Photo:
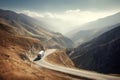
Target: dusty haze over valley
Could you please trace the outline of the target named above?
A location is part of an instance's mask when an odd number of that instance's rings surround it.
[[[0,80],[120,80],[120,22],[120,0],[0,0]],[[41,55],[40,52],[42,51],[44,52]]]

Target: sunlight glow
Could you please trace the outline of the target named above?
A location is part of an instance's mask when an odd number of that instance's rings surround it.
[[[41,13],[28,10],[24,10],[20,13],[23,13],[27,15],[38,19],[38,20],[42,20],[46,22],[52,26],[55,27],[59,28],[58,31],[59,32],[63,33],[63,34],[67,32],[68,31],[72,30],[72,29],[88,22],[94,21],[101,18],[112,15],[120,11],[116,10],[112,11],[105,11],[99,12],[95,11],[97,12],[89,11],[82,11],[79,9],[72,10],[72,9],[70,10],[65,10],[67,11],[57,13],[56,11],[56,13],[48,12]]]

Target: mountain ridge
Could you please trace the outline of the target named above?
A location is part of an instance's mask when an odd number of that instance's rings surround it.
[[[69,47],[73,47],[74,43],[69,39],[68,38],[63,36],[62,34],[53,32],[48,30],[45,28],[41,26],[40,25],[40,21],[38,25],[38,21],[34,19],[23,14],[18,14],[12,11],[6,10],[2,10],[1,8],[0,13],[0,20],[1,22],[6,24],[10,26],[12,26],[10,27],[15,29],[13,30],[17,33],[15,34],[18,35],[29,37],[35,38],[39,40],[44,43],[46,47],[51,48],[62,48]],[[50,41],[51,43],[48,42]]]
[[[80,26],[79,28],[75,29],[69,33],[72,33],[70,34],[72,35],[68,36],[71,40],[75,42],[75,44],[81,44],[90,40],[98,36],[107,31],[113,29],[111,28],[116,28],[114,27],[116,24],[120,24],[120,18],[119,20],[120,14],[120,12],[117,13],[113,15],[109,16],[108,16],[104,18],[99,19],[95,21],[90,22]],[[86,34],[83,34],[84,33]],[[84,35],[81,35],[82,34]],[[82,37],[83,36],[85,37]]]
[[[120,55],[120,45],[119,47],[120,43],[120,24],[119,26],[113,29],[108,31],[97,37],[93,39],[92,40],[82,44],[83,45],[78,46],[75,50],[74,54],[72,54],[71,58],[77,66],[78,67],[84,69],[91,70],[103,73],[116,73],[114,74],[118,73],[118,74],[120,73],[120,69],[117,67],[120,67],[119,61],[120,61],[119,57]]]
[[[39,51],[43,50],[47,50],[49,44],[51,48],[55,47],[60,48],[64,47],[62,46],[63,44],[61,43],[55,42],[55,40],[51,40],[52,42],[48,44],[43,42],[44,40],[48,40],[48,38],[53,38],[54,36],[56,40],[58,38],[58,42],[59,41],[60,37],[64,44],[64,42],[63,35],[59,33],[50,32],[50,31],[36,25],[31,22],[33,20],[27,21],[26,16],[23,18],[20,17],[22,16],[16,13],[12,12],[12,15],[5,12],[4,14],[1,13],[1,10],[0,13],[0,65],[0,80],[38,80],[46,80],[44,79],[54,80],[58,79],[59,80],[71,80],[72,76],[71,76],[50,70],[47,69],[34,64],[33,63],[33,59],[38,55]],[[15,18],[13,14],[17,15],[16,18]],[[56,43],[53,47],[53,45],[51,44]],[[19,16],[20,18],[22,20],[19,20]],[[29,19],[33,19],[28,17]],[[58,55],[62,55],[62,52],[61,54]],[[3,12],[5,11],[3,10],[2,10]],[[9,12],[9,11],[10,10],[6,11]],[[4,15],[6,16],[2,16],[2,15]],[[68,57],[66,56],[65,56],[63,57]],[[12,19],[10,18],[13,17]],[[24,22],[25,21],[27,22]]]

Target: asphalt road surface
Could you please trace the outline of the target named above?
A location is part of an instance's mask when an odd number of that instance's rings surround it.
[[[57,50],[55,49],[50,49],[46,51],[44,57],[40,60],[35,62],[36,64],[42,67],[57,71],[61,72],[75,76],[82,77],[90,79],[99,80],[120,80],[120,77],[113,76],[101,74],[99,73],[89,71],[80,69],[75,69],[66,67],[60,66],[54,64],[48,63],[50,62],[45,61],[45,57],[48,55],[49,55],[55,51]]]

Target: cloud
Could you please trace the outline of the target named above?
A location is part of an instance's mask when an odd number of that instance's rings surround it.
[[[55,18],[55,17],[52,13],[48,12],[44,13],[45,18],[46,17]]]
[[[83,11],[79,9],[73,9],[75,10],[70,9],[72,10],[68,10],[61,12],[57,13],[59,12],[52,13],[54,12],[45,12],[41,13],[35,12],[28,10],[24,10],[21,12],[29,16],[34,17],[38,19],[42,20],[46,22],[52,26],[55,26],[53,27],[58,28],[57,31],[59,32],[66,33],[68,31],[72,30],[74,28],[78,27],[78,25],[81,25],[86,23],[92,21],[108,16],[114,14],[118,12],[118,10],[112,11],[103,11],[99,12],[95,11],[97,12],[93,11],[95,12],[91,11]]]
[[[66,13],[79,13],[80,11],[80,9],[75,9],[77,10],[68,10],[64,12]]]
[[[40,18],[45,17],[41,14],[33,11],[27,10],[23,10],[21,13],[28,15],[28,16],[37,18],[38,17],[42,17]]]

